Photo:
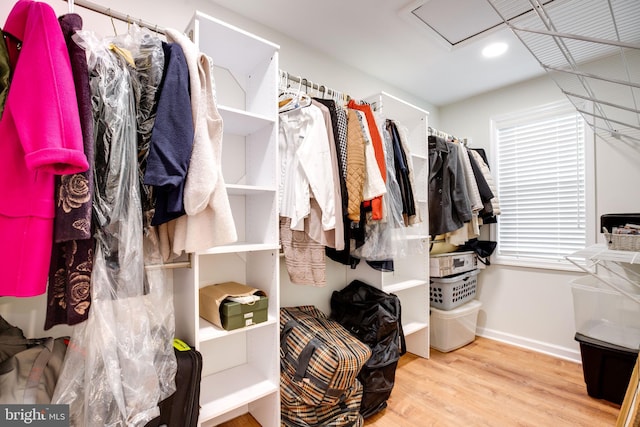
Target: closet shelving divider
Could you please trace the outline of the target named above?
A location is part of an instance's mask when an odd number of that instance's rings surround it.
[[[424,358],[429,358],[430,345],[429,340],[429,309],[430,305],[428,247],[429,242],[427,190],[428,174],[428,112],[387,93],[381,92],[366,99],[382,117],[396,121],[408,130],[409,143],[414,171],[414,179],[417,208],[420,212],[422,222],[406,229],[410,248],[405,256],[394,259],[394,272],[379,272],[362,261],[356,269],[347,269],[347,283],[357,279],[376,287],[388,293],[394,293],[399,297],[402,309],[402,322],[408,351]]]
[[[213,59],[217,106],[224,122],[222,169],[238,236],[238,242],[192,254],[192,268],[177,269],[174,273],[174,286],[176,321],[176,336],[195,346],[203,355],[199,426],[215,425],[248,412],[264,427],[280,426],[279,370],[279,255],[277,200],[277,95],[279,46],[200,12],[196,12],[186,32],[201,51]],[[229,332],[218,328],[199,317],[198,291],[202,286],[234,280],[262,290],[269,296],[268,321]]]

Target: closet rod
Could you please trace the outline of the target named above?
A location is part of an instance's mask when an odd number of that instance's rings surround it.
[[[144,27],[154,32],[165,35],[165,29],[155,24],[146,22],[140,19],[136,19],[130,15],[122,13],[87,0],[64,0],[75,6],[79,6],[84,8],[110,17],[129,24],[134,23],[142,27]]]
[[[303,87],[307,88],[314,89],[322,93],[330,96],[332,95],[336,95],[341,97],[345,97],[348,102],[352,98],[343,92],[337,91],[329,88],[324,85],[319,85],[305,78],[293,75],[281,70],[281,74],[285,75],[287,80],[290,81],[301,84]]]
[[[184,261],[178,261],[160,264],[145,265],[145,269],[148,270],[169,269],[186,268],[192,268],[192,255],[190,252],[188,255],[188,260]]]
[[[435,136],[447,139],[457,140],[459,138],[457,138],[453,135],[447,133],[436,129],[431,127],[428,127],[428,134],[432,136]]]

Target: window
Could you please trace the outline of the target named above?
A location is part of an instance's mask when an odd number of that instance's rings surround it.
[[[593,242],[593,218],[588,213],[591,206],[592,186],[588,183],[587,170],[592,171],[587,165],[591,160],[591,150],[584,120],[570,103],[559,103],[492,120],[492,139],[495,169],[501,214],[498,218],[495,237],[498,242],[495,259],[496,263],[545,268],[571,268],[563,257]]]

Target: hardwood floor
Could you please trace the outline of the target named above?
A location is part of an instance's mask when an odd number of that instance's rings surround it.
[[[431,356],[428,360],[409,354],[402,357],[398,366],[394,388],[386,409],[365,421],[365,427],[479,427],[483,426],[490,427],[600,427],[615,426],[620,406],[606,401],[592,398],[587,395],[581,365],[553,357],[484,338],[478,337],[473,343],[449,353],[442,353],[432,349]],[[225,427],[249,427],[260,425],[247,415],[221,425]]]

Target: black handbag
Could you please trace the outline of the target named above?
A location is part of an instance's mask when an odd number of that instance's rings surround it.
[[[476,253],[478,261],[488,266],[490,263],[489,257],[493,254],[497,246],[497,242],[493,241],[487,241],[475,239],[471,239],[463,245],[458,248],[458,251],[472,251]]]

